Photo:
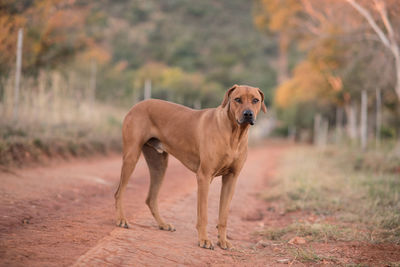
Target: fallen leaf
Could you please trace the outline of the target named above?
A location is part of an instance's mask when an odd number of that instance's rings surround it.
[[[266,247],[270,245],[268,242],[261,240],[257,242],[256,246],[259,247]]]
[[[288,241],[289,244],[305,244],[306,242],[306,240],[304,238],[296,236],[296,237],[293,238]]]
[[[279,260],[275,260],[279,263],[287,263],[285,264],[289,263],[290,259],[277,259]]]

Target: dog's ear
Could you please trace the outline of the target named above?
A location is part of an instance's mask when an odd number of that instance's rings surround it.
[[[265,103],[264,102],[264,93],[258,88],[259,93],[261,96],[261,109],[265,114],[267,110]]]
[[[229,88],[226,92],[223,100],[221,105],[223,109],[226,105],[227,105],[229,101],[229,98],[230,94],[239,86],[237,84],[233,85],[230,89]]]

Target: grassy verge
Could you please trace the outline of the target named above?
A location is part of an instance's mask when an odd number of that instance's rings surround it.
[[[74,121],[49,122],[44,119],[38,121],[32,122],[20,120],[14,124],[9,120],[0,120],[0,166],[19,166],[44,161],[51,158],[59,158],[82,157],[98,154],[105,154],[112,151],[121,151],[122,146],[121,137],[121,128],[122,112],[110,112],[102,111],[101,115],[94,119],[87,118]]]
[[[281,227],[267,227],[260,233],[267,239],[287,242],[290,237],[297,236],[303,237],[310,241],[341,241],[360,240],[375,243],[388,242],[400,245],[400,158],[393,150],[385,149],[363,153],[342,147],[329,147],[322,151],[312,147],[298,147],[284,158],[280,173],[271,183],[270,188],[262,197],[270,203],[278,203],[286,213],[304,211],[315,215],[319,219],[309,221],[303,220]]]

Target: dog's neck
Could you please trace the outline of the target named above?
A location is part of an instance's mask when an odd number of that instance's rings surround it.
[[[235,123],[232,124],[232,128],[231,145],[232,146],[235,144],[239,145],[240,144],[243,142],[245,142],[247,146],[248,138],[248,131],[250,127],[250,125],[246,123],[247,124],[243,124],[239,125],[235,120]]]
[[[250,127],[251,126],[247,123],[243,124],[239,124],[234,116],[230,111],[229,108],[229,104],[223,108],[219,106],[219,113],[222,118],[222,120],[225,125],[230,131],[232,133],[230,139],[230,145],[232,146],[236,146],[242,143],[242,142],[246,142],[246,146],[247,145],[248,137],[248,131]]]

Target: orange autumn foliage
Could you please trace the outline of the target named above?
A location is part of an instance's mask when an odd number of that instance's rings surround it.
[[[279,107],[284,108],[300,102],[316,101],[321,102],[328,101],[332,99],[337,91],[342,89],[336,84],[340,84],[340,78],[324,73],[315,65],[308,61],[303,61],[295,67],[293,78],[284,83],[278,87],[275,96],[275,102]],[[332,81],[335,81],[335,86],[332,86]]]
[[[291,31],[298,26],[296,20],[296,16],[298,16],[302,9],[300,1],[294,0],[259,0],[255,3],[257,4],[257,8],[255,11],[254,19],[254,23],[259,29],[263,29],[267,28],[273,32]]]
[[[31,3],[23,4],[9,0],[5,0],[0,7],[0,69],[6,72],[10,70],[9,66],[14,64],[15,58],[15,53],[17,41],[17,33],[19,28],[24,28],[23,59],[23,67],[34,70],[47,65],[55,65],[59,63],[64,63],[66,58],[70,57],[79,51],[85,48],[90,50],[94,42],[89,42],[90,39],[85,32],[85,27],[86,19],[89,9],[87,5],[76,5],[74,0],[38,0]],[[101,56],[95,56],[101,61],[106,61],[110,58],[97,47],[94,47],[95,54],[104,54]]]

